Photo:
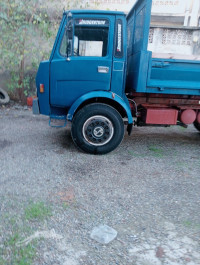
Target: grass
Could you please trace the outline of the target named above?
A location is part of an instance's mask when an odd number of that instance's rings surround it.
[[[179,169],[189,169],[191,167],[191,163],[182,161],[178,161],[176,164],[176,168]]]
[[[63,202],[62,206],[65,210],[69,208],[70,208],[70,207],[69,203],[65,202]]]
[[[18,232],[14,233],[14,234],[10,236],[10,238],[6,241],[5,246],[10,247],[16,246],[14,245],[19,241],[20,237],[19,232]]]
[[[147,147],[148,149],[148,151],[150,151],[152,156],[162,158],[164,156],[164,152],[163,149],[156,147],[158,146],[151,145]],[[146,157],[148,156],[148,152],[147,154],[146,150],[143,150],[143,154],[142,152],[141,154],[142,150],[140,150],[140,153],[136,153],[130,150],[128,150],[128,154],[134,157]]]
[[[191,221],[188,220],[183,223],[184,225],[185,226],[189,228],[200,229],[200,224],[197,224]]]
[[[163,157],[163,150],[162,149],[152,145],[153,146],[149,146],[148,149],[148,150],[152,152],[152,154],[156,157]]]
[[[4,248],[2,249],[0,249],[0,265],[7,265],[5,264],[11,265],[9,264],[16,265],[28,265],[32,264],[34,259],[36,255],[36,251],[35,246],[33,243],[26,246],[17,247],[16,244],[17,242],[22,240],[22,238],[20,238],[20,234],[17,232],[16,232],[8,238],[7,241],[4,242]]]
[[[32,247],[34,246],[30,244],[22,248],[19,248],[15,253],[15,255],[16,265],[29,265],[33,263],[34,258],[36,254],[36,251],[34,247]],[[14,262],[13,264],[15,264]]]
[[[31,233],[33,233],[32,229],[26,221],[35,221],[39,222],[52,215],[51,208],[46,206],[43,202],[38,202],[36,203],[32,202],[25,208],[23,216],[14,215],[16,216],[11,216],[6,213],[2,220],[7,223],[5,223],[7,227],[5,231],[9,231],[3,235],[4,240],[0,246],[0,265],[29,265],[33,264],[37,252],[36,250],[38,242],[37,239],[33,240],[33,241],[26,245],[18,245],[17,243],[21,242]]]
[[[191,227],[192,226],[192,222],[190,221],[185,221],[183,224],[187,227]]]
[[[43,202],[38,202],[36,203],[30,203],[28,207],[25,210],[25,218],[28,220],[43,220],[48,217],[52,215],[51,208],[46,206],[45,205]]]
[[[146,157],[146,154],[138,154],[130,150],[129,149],[128,154],[134,157]]]

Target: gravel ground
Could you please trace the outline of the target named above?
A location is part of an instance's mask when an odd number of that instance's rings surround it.
[[[74,147],[70,134],[70,128],[55,129],[48,126],[48,118],[43,116],[33,116],[30,110],[14,106],[0,109],[0,159],[1,163],[0,178],[0,264],[71,265],[124,265],[128,264],[137,265],[200,265],[200,159],[200,135],[192,125],[187,130],[180,127],[162,128],[134,128],[132,136],[126,136],[118,149],[108,155],[100,156],[88,155],[79,151]],[[103,245],[90,238],[90,234],[93,228],[104,223],[118,231],[117,238],[107,245]]]

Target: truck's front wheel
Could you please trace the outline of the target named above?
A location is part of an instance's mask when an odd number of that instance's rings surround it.
[[[82,150],[88,153],[95,154],[105,154],[115,149],[121,142],[123,138],[124,134],[124,124],[121,116],[117,110],[110,106],[105,104],[96,103],[85,106],[81,109],[75,116],[72,122],[72,127],[71,132],[74,143]]]

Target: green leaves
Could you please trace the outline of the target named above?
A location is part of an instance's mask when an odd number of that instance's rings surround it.
[[[0,22],[1,33],[0,46],[0,50],[1,70],[10,72],[10,82],[8,82],[8,88],[14,93],[23,90],[24,94],[28,95],[30,91],[30,71],[35,73],[41,59],[48,59],[50,53],[50,49],[53,44],[55,32],[49,19],[48,15],[48,10],[44,7],[42,7],[39,0],[24,1],[14,0],[6,1],[1,5]],[[49,42],[48,46],[45,44]]]
[[[50,208],[46,206],[43,202],[38,202],[36,203],[31,203],[25,210],[25,218],[28,220],[42,220],[52,215],[51,210]]]
[[[2,71],[6,71],[10,73],[10,82],[7,83],[10,90],[15,97],[22,101],[22,96],[31,94],[31,75],[35,74],[40,61],[48,59],[56,36],[62,14],[63,4],[56,3],[52,0],[45,2],[45,6],[40,0],[9,0],[5,1],[1,1],[0,24],[1,33],[0,44],[0,61],[1,63],[0,68]],[[75,8],[83,6],[86,7],[83,0],[74,0],[76,1],[65,0],[65,8]]]

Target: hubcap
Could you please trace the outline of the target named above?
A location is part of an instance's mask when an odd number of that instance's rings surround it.
[[[114,128],[112,122],[107,118],[103,116],[97,115],[99,116],[93,116],[86,120],[86,122],[84,123],[82,131],[84,139],[89,143],[92,145],[97,146],[101,146],[106,144],[112,139],[114,132]]]
[[[96,129],[95,127],[93,132],[95,137],[102,137],[104,133],[104,128],[102,127],[96,127]]]

